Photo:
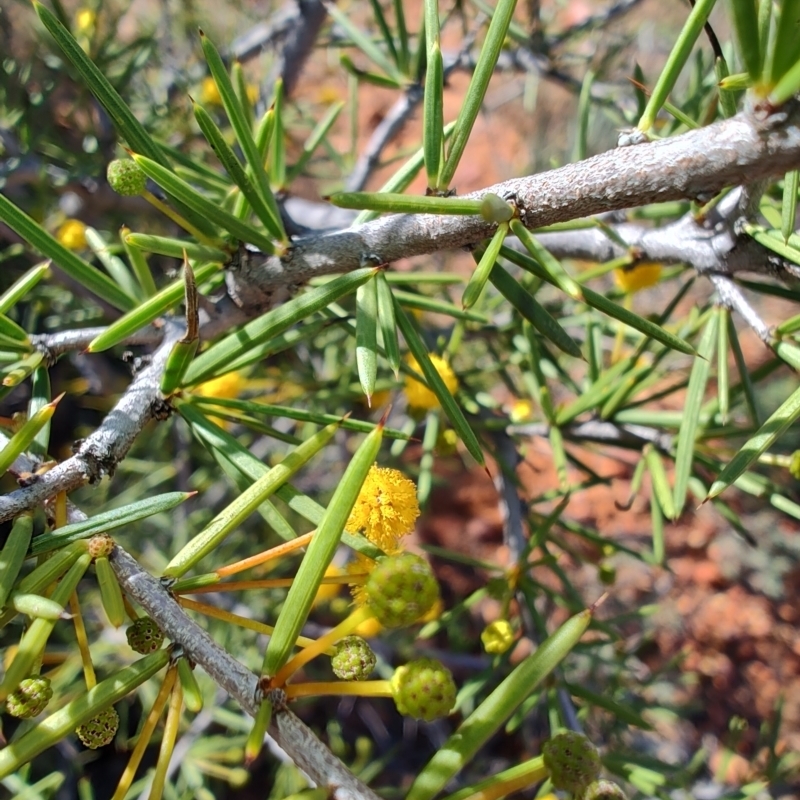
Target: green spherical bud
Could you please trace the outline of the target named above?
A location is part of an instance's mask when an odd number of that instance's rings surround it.
[[[348,681],[359,681],[366,680],[372,672],[376,664],[376,656],[365,639],[355,635],[349,635],[336,644],[336,652],[330,661],[334,673],[338,678]]]
[[[119,725],[119,717],[113,706],[105,709],[76,729],[76,733],[83,744],[90,749],[97,749],[109,744],[115,738]]]
[[[442,663],[434,659],[422,658],[397,668],[391,680],[392,693],[398,710],[403,715],[430,721],[448,715],[454,706],[456,698],[456,686],[451,673]]]
[[[579,800],[627,800],[626,795],[616,783],[608,780],[595,780],[585,790]]]
[[[797,450],[792,453],[789,468],[789,472],[795,479],[800,480],[800,450]]]
[[[143,655],[154,652],[160,648],[164,640],[164,634],[155,622],[149,617],[141,617],[133,622],[126,630],[126,636],[130,647],[136,652]]]
[[[386,628],[399,627],[413,623],[430,610],[439,598],[439,587],[430,565],[423,557],[410,553],[404,553],[380,559],[366,581],[364,588],[368,603],[377,620]]]
[[[128,159],[116,159],[109,163],[107,170],[107,180],[112,189],[117,193],[123,196],[138,196],[144,192],[147,178],[145,174],[134,160]]]
[[[601,561],[598,566],[598,576],[601,582],[605,585],[613,585],[616,580],[616,569],[613,564],[607,561]]]
[[[53,695],[49,678],[37,676],[25,679],[20,683],[16,690],[9,695],[6,701],[6,710],[12,716],[24,719],[34,717],[42,712]]]
[[[545,767],[549,770],[552,783],[555,788],[570,791],[576,794],[583,792],[599,775],[601,767],[600,757],[598,751],[585,735],[572,731],[567,731],[558,734],[543,745],[542,751]]]
[[[101,533],[90,537],[88,541],[88,551],[93,561],[101,557],[106,557],[110,555],[113,549],[115,543],[113,539],[109,534]]]

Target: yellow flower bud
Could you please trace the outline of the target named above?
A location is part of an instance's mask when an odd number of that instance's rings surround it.
[[[96,20],[96,16],[95,12],[87,8],[82,8],[77,11],[75,19],[76,30],[81,33],[87,33],[94,25]]]
[[[509,417],[512,423],[517,424],[532,419],[534,414],[534,407],[532,402],[528,400],[517,399],[513,404],[510,410]]]
[[[662,268],[660,264],[649,262],[643,262],[637,264],[631,268],[617,268],[614,272],[615,283],[621,289],[629,295],[654,285],[658,282],[661,276]]]
[[[222,104],[222,99],[215,81],[210,75],[202,80],[200,91],[200,99],[202,104],[207,105],[216,105],[218,106]]]
[[[209,397],[228,398],[234,398],[239,396],[247,382],[239,372],[231,372],[205,382],[199,385],[194,389],[194,393]]]
[[[514,633],[510,623],[506,620],[498,620],[488,625],[481,634],[481,640],[487,653],[494,654],[501,654],[507,651],[511,647],[514,642]]]

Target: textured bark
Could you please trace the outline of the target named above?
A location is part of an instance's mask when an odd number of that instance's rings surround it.
[[[533,228],[652,203],[686,199],[708,199],[723,188],[779,176],[800,166],[800,110],[794,101],[779,112],[744,112],[733,118],[668,139],[617,148],[591,158],[550,171],[500,183],[469,195],[477,198],[488,192],[517,199],[525,226]],[[347,230],[299,239],[285,258],[253,256],[242,263],[233,277],[240,297],[247,297],[246,289],[270,296],[280,287],[294,288],[317,276],[354,270],[366,263],[389,263],[403,258],[471,246],[492,234],[495,226],[479,217],[446,217],[434,215],[393,215]]]
[[[192,621],[160,582],[148,573],[123,549],[116,545],[109,560],[120,585],[127,594],[136,601],[159,626],[167,638],[182,647],[185,654],[199,666],[251,716],[256,716],[260,703],[258,677],[217,644],[208,634]],[[318,785],[326,788],[335,800],[379,800],[378,796],[344,766],[317,737],[285,704],[275,704],[270,732],[275,740],[301,769]]]

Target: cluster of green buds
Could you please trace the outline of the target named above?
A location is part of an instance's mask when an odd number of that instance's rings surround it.
[[[585,735],[574,731],[566,731],[558,734],[543,745],[542,752],[544,765],[548,771],[554,788],[571,792],[575,800],[625,800],[625,794],[619,786],[611,781],[599,779],[602,766],[599,751]]]
[[[6,711],[12,716],[22,719],[26,719],[37,716],[44,710],[53,694],[49,677],[35,676],[22,680],[17,689],[10,694],[6,701]]]
[[[386,628],[394,628],[409,625],[417,621],[432,608],[439,598],[439,585],[428,562],[421,556],[411,553],[403,553],[380,559],[370,573],[364,586],[365,595],[368,606],[379,622]]]
[[[335,655],[331,658],[331,666],[335,675],[342,680],[351,681],[363,681],[367,679],[374,669],[377,661],[375,654],[365,639],[355,635],[349,635],[337,643]]]
[[[422,658],[397,668],[390,682],[395,703],[399,712],[404,715],[428,721],[447,716],[454,708],[456,697],[456,686],[451,673],[440,661],[429,658]]]
[[[113,706],[105,709],[87,721],[76,728],[76,734],[83,744],[90,749],[96,749],[108,745],[114,738],[119,727],[119,716]]]
[[[146,188],[147,176],[133,159],[115,159],[110,162],[107,169],[107,179],[110,186],[116,193],[122,196],[138,196],[144,193]]]
[[[126,636],[129,646],[136,652],[143,655],[154,652],[162,646],[164,639],[164,634],[155,622],[149,617],[141,617],[134,621],[126,630]]]

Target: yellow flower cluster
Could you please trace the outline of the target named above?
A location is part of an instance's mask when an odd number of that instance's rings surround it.
[[[218,87],[213,77],[208,76],[201,81],[200,92],[200,99],[202,104],[212,106],[222,106],[222,99]],[[246,84],[246,94],[250,103],[253,104],[258,100],[259,94],[259,87],[254,84]]]
[[[199,385],[194,389],[194,393],[208,397],[231,398],[235,398],[239,396],[245,387],[247,382],[244,376],[239,372],[233,371],[207,381]]]
[[[414,483],[397,470],[373,465],[368,473],[346,525],[349,531],[358,531],[387,554],[400,552],[400,539],[412,532],[420,511]],[[357,552],[355,559],[348,566],[348,572],[363,579],[364,573],[368,574],[375,568],[377,561]],[[351,584],[351,592],[357,606],[362,607],[367,601],[363,583]],[[367,636],[360,630],[358,635]]]
[[[87,8],[82,8],[77,11],[75,19],[75,23],[77,30],[81,33],[87,33],[94,25],[96,21],[96,16],[95,12]]]
[[[404,388],[410,408],[421,410],[432,410],[440,407],[439,401],[435,394],[422,383],[411,376],[406,376]],[[443,358],[432,354],[430,358],[433,365],[449,391],[454,394],[458,388],[458,379],[450,366]],[[408,356],[407,362],[410,367],[417,372],[421,372],[420,366],[413,356]]]
[[[414,483],[397,470],[373,465],[368,473],[347,523],[346,528],[352,531],[361,531],[368,539],[387,553],[393,553],[399,551],[399,542],[402,537],[412,532],[420,511]]]
[[[631,294],[654,285],[658,282],[661,276],[662,268],[659,263],[645,262],[636,265],[632,268],[627,269],[621,268],[614,269],[614,276],[616,285],[625,292]]]

